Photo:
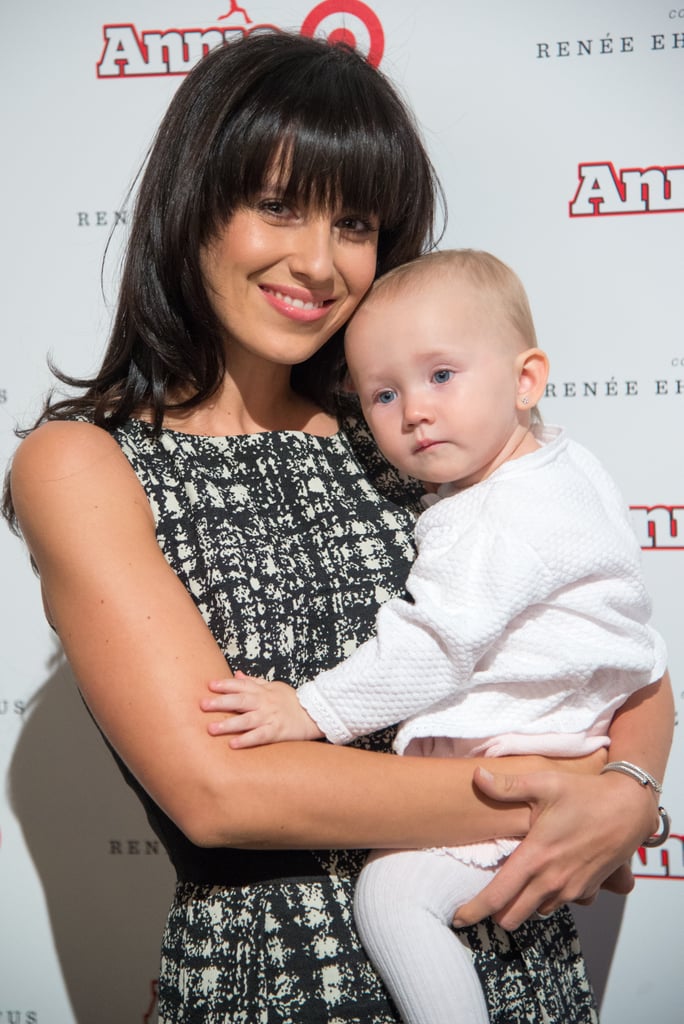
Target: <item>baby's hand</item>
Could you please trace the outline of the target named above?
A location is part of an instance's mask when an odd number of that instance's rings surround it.
[[[212,682],[208,685],[214,696],[203,698],[199,704],[204,712],[228,712],[230,717],[211,721],[207,730],[214,736],[231,735],[230,746],[235,749],[250,747],[287,740],[310,740],[323,738],[323,734],[309,715],[298,702],[295,689],[286,683],[245,676],[242,672],[237,672],[234,677]]]

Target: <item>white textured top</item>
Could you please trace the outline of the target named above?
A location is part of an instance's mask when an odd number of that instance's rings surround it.
[[[349,659],[298,688],[299,700],[329,739],[337,744],[401,721],[394,748],[403,754],[412,740],[428,737],[467,737],[469,750],[498,755],[521,752],[580,754],[607,744],[606,731],[613,713],[632,692],[661,677],[667,664],[663,639],[649,626],[650,602],[640,573],[640,551],[622,499],[613,481],[590,452],[566,438],[560,428],[546,427],[536,431],[542,448],[503,465],[482,483],[444,497],[422,514],[415,529],[418,554],[406,584],[412,601],[393,598],[377,614],[377,636],[362,645]]]

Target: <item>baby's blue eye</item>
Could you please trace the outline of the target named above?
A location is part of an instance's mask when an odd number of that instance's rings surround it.
[[[441,369],[436,371],[433,375],[433,379],[437,384],[445,383],[451,379],[453,375],[453,371],[446,369]]]
[[[389,389],[387,389],[378,393],[376,397],[376,401],[380,404],[388,404],[392,402],[396,396],[395,397],[395,392]]]

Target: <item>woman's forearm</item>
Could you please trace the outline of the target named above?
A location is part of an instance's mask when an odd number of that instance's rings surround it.
[[[659,780],[663,780],[673,736],[674,724],[674,702],[669,672],[659,682],[641,689],[631,697],[615,715],[610,730],[611,744],[608,757],[611,761],[628,760],[649,772]]]
[[[674,730],[674,703],[669,672],[660,681],[635,693],[615,715],[610,729],[611,745],[609,751],[609,761],[627,761],[648,772],[661,782],[664,778]],[[631,856],[639,842],[658,830],[660,825],[657,808],[661,801],[657,793],[628,776],[610,772],[613,787],[620,787],[616,799],[625,799],[632,819],[624,832],[637,836],[636,844],[630,851]],[[630,826],[637,831],[630,833]]]
[[[197,787],[191,800],[177,803],[176,822],[200,845],[254,848],[314,848],[417,847],[429,845],[452,845],[527,832],[530,810],[524,805],[497,805],[476,790],[471,781],[477,760],[465,760],[400,757],[319,743],[289,743],[229,752],[225,744],[225,773],[214,772]],[[496,762],[500,771],[523,772],[541,768],[542,758],[507,758]]]

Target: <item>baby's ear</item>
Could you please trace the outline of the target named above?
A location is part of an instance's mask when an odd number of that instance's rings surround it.
[[[518,381],[517,408],[522,411],[529,411],[535,407],[544,394],[549,372],[549,361],[545,352],[535,346],[524,351],[517,357],[516,366]]]

